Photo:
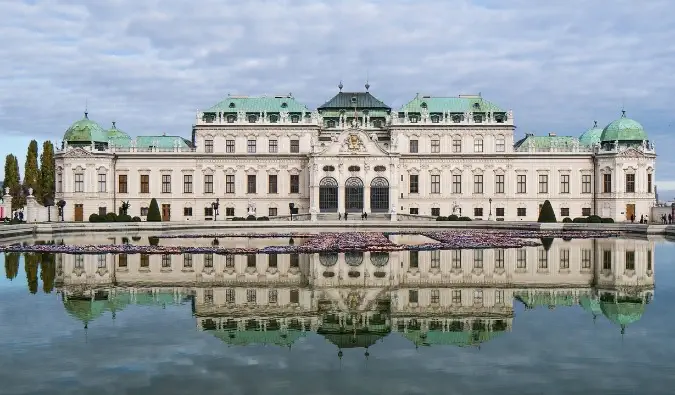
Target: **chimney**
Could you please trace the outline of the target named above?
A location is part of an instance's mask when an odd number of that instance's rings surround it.
[[[556,135],[556,133],[555,132],[551,132],[547,135],[549,135],[549,137],[555,137]]]

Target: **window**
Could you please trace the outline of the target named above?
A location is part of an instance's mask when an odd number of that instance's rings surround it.
[[[256,297],[256,290],[254,289],[248,289],[246,290],[247,298],[247,303],[255,303],[257,298]]]
[[[626,251],[625,254],[625,270],[629,270],[634,271],[635,269],[635,251]]]
[[[118,192],[121,193],[128,193],[128,179],[126,174],[123,174],[118,176]],[[61,182],[60,180],[59,183]]]
[[[440,253],[442,252],[439,250],[434,250],[430,251],[430,266],[432,269],[436,269],[440,268],[441,257]]]
[[[214,215],[214,211],[212,206],[209,206],[204,208],[204,216],[207,217],[211,217]]]
[[[291,140],[290,141],[290,152],[293,153],[299,153],[299,140],[295,139]]]
[[[433,304],[438,304],[440,301],[440,290],[436,289],[432,289],[431,292],[430,302]]]
[[[207,174],[208,175],[204,175],[204,193],[214,193],[214,179],[213,175]]]
[[[300,193],[300,180],[299,175],[290,175],[290,193],[292,194],[296,194]]]
[[[225,267],[228,268],[234,268],[235,266],[235,256],[230,254],[229,254],[225,256]]]
[[[419,176],[417,175],[410,175],[409,178],[409,193],[419,193]]]
[[[211,139],[206,139],[204,143],[205,151],[207,153],[213,153],[214,143],[215,142]]]
[[[278,212],[276,207],[270,207],[268,210],[268,216],[270,217],[274,217],[278,215]]]
[[[417,208],[411,207],[409,210],[409,214],[414,215],[419,215],[419,209]]]
[[[505,250],[503,249],[496,249],[494,250],[495,254],[495,268],[498,269],[503,269],[505,264]]]
[[[483,139],[481,138],[475,138],[474,141],[474,152],[478,153],[482,153],[483,151]]]
[[[145,174],[140,176],[140,193],[150,193],[149,188],[149,175]]]
[[[521,269],[526,269],[527,267],[527,250],[521,248],[521,249],[517,250],[517,257],[516,268]]]
[[[453,290],[452,293],[452,304],[459,305],[462,303],[461,290]]]
[[[143,216],[147,216],[148,214],[149,208],[147,207],[141,207],[140,210],[140,215]]]
[[[483,208],[474,208],[474,216],[477,217],[482,217],[483,215]]]
[[[418,268],[419,264],[419,253],[418,251],[410,250],[412,251],[408,251],[409,255],[409,267],[412,268]]]
[[[520,217],[525,217],[526,215],[526,208],[517,208],[517,216]]]
[[[127,254],[120,254],[118,257],[118,267],[121,268],[126,268],[128,265],[128,258]]]
[[[563,270],[569,269],[570,255],[570,250],[568,249],[561,249],[560,252],[560,266],[559,268]]]
[[[165,254],[163,255],[162,256],[161,267],[164,268],[171,268],[171,255]]]
[[[603,174],[603,193],[611,193],[612,191],[612,178],[611,174]]]
[[[452,143],[452,149],[453,153],[461,153],[462,151],[462,143],[461,138],[453,138]]]
[[[226,191],[224,192],[232,194],[235,193],[235,176],[233,175],[226,175]]]
[[[483,290],[481,289],[476,289],[475,291],[474,289],[473,301],[474,305],[483,305]]]
[[[612,268],[612,251],[610,250],[603,250],[603,270],[611,270]]]
[[[189,174],[185,174],[184,177],[184,193],[188,194],[193,193],[193,176]]]
[[[538,192],[544,194],[548,193],[548,175],[542,174],[540,175],[539,176],[539,188]]]
[[[652,193],[652,179],[653,175],[650,173],[648,173],[647,176],[647,193]]]
[[[106,268],[106,254],[100,254],[99,256],[98,254],[97,264],[97,268],[101,269]]]
[[[409,119],[411,123],[417,123],[418,121],[418,117],[416,116],[410,116]]]
[[[205,305],[209,305],[213,304],[214,300],[213,294],[213,290],[211,289],[205,289],[204,292],[204,303]]]
[[[504,303],[504,290],[496,290],[495,293],[495,304],[498,305],[503,305]]]
[[[526,175],[517,175],[517,193],[521,193],[522,194],[527,193],[526,179]]]
[[[192,212],[192,207],[184,207],[184,215],[185,217],[189,217],[193,215]]]
[[[453,175],[452,178],[452,193],[455,194],[461,194],[462,192],[462,184],[461,180],[462,176],[460,175]]]
[[[98,174],[98,192],[104,193],[105,191],[106,193],[106,184],[107,186],[106,178],[106,174]]]
[[[483,255],[484,250],[480,249],[474,249],[473,252],[473,263],[474,263],[473,267],[477,269],[482,269],[483,267]]]
[[[255,194],[256,192],[256,175],[247,175],[247,193],[251,194]]]
[[[226,119],[227,121],[227,123],[234,123],[237,119],[238,118],[234,115],[228,115]],[[232,103],[231,102],[230,107],[233,108],[234,103]]]
[[[204,267],[207,268],[212,268],[213,266],[214,257],[213,253],[206,253],[208,254],[204,254]]]
[[[434,216],[440,216],[440,208],[431,208],[431,215]]]
[[[268,267],[273,268],[277,268],[278,264],[278,255],[276,254],[268,254]]]
[[[582,175],[582,193],[591,193],[591,186],[592,176],[590,175]]]
[[[256,140],[248,140],[247,143],[247,152],[250,153],[256,153]]]
[[[561,175],[561,193],[570,193],[570,177],[568,174],[565,174]]]
[[[235,289],[229,288],[227,289],[226,290],[226,303],[235,303],[236,299]]]
[[[235,140],[226,140],[226,153],[235,153]]]
[[[169,175],[163,175],[161,176],[162,182],[162,193],[171,193],[171,176]]]
[[[82,173],[76,173],[74,176],[74,192],[84,192],[84,174]]]
[[[148,254],[141,254],[140,259],[140,267],[143,268],[149,268],[150,258]]]
[[[541,247],[538,251],[538,268],[541,269],[547,269],[548,267],[548,254],[546,250],[542,248]]]
[[[483,175],[474,175],[474,189],[473,193],[476,194],[483,194]]]
[[[431,193],[439,194],[441,191],[440,179],[440,175],[431,175]]]
[[[431,140],[431,153],[440,153],[440,140]]]
[[[502,136],[497,136],[496,141],[496,152],[505,152],[505,138]]]
[[[278,193],[277,186],[277,175],[268,175],[268,193],[271,194],[276,194]]]
[[[496,209],[495,207],[495,213],[497,217],[504,217],[505,213],[505,208],[501,207],[497,207]]]
[[[462,265],[462,258],[461,260],[462,254],[462,250],[452,250],[452,258],[451,262],[453,270],[454,269],[461,269]]]
[[[494,176],[496,177],[495,185],[495,193],[505,193],[505,176],[502,174],[498,174]]]
[[[437,115],[432,115],[431,118],[432,123],[439,123],[440,119],[441,118]]]
[[[652,271],[652,252],[651,250],[647,250],[647,271]]]
[[[276,304],[278,301],[278,290],[274,289],[270,289],[268,295],[268,303],[271,304]]]
[[[569,217],[570,213],[569,215],[570,211],[569,208],[561,208],[560,211],[560,215],[563,217]]]
[[[625,184],[626,193],[635,193],[635,174],[626,174]]]
[[[418,140],[410,140],[409,143],[409,152],[412,153],[418,153]]]
[[[299,117],[300,116],[294,115],[292,116],[291,117],[291,122],[294,123],[299,123]]]
[[[298,268],[299,266],[299,254],[290,254],[290,267],[293,268]]]
[[[409,290],[409,303],[418,303],[418,291],[416,290]]]
[[[591,268],[592,256],[592,250],[590,249],[583,249],[582,251],[581,268],[584,269],[589,269]]]
[[[234,207],[227,207],[226,210],[226,216],[231,217],[235,216],[235,211]]]
[[[57,173],[56,192],[61,193],[63,192],[63,177],[62,173]],[[120,191],[120,193],[127,193],[125,187],[125,191],[123,192]],[[125,182],[126,180],[126,174],[125,177]],[[126,183],[125,186],[126,187]]]
[[[101,216],[105,216],[107,213],[107,207],[99,207],[98,210],[99,211],[98,215]]]
[[[582,208],[582,216],[586,217],[591,215],[591,208]]]
[[[277,153],[278,151],[278,141],[276,140],[269,140],[269,153]],[[252,151],[255,152],[255,151],[256,150]],[[250,139],[249,142],[251,141]],[[251,152],[250,150],[249,152]]]

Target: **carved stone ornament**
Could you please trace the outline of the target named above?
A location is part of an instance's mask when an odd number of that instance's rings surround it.
[[[10,193],[10,189],[9,187],[5,187],[4,189],[5,193],[5,195],[9,195]]]
[[[619,157],[628,158],[643,158],[644,156],[642,153],[635,149],[631,148],[629,148],[622,152],[618,155]]]
[[[350,134],[347,140],[348,149],[353,152],[361,150],[363,146],[363,144],[361,140],[357,134]]]
[[[76,148],[67,152],[64,156],[64,157],[69,158],[85,158],[92,157],[92,153],[84,149],[80,148]]]

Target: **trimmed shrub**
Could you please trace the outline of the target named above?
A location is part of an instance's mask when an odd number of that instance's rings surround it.
[[[603,223],[614,223],[614,220],[611,218],[602,218],[601,221]]]
[[[588,223],[587,218],[583,217],[576,217],[578,218],[574,218],[572,222],[575,223]]]
[[[149,236],[148,239],[149,245],[152,246],[157,246],[159,243],[159,237],[153,236]]]
[[[248,215],[246,218],[247,221],[254,221],[256,220],[256,216],[254,215]]]
[[[549,200],[545,200],[539,213],[538,221],[536,222],[543,223],[553,223],[557,222],[556,216],[551,204]]]
[[[150,222],[161,222],[162,220],[160,211],[159,206],[156,199],[152,197],[148,210],[147,221]]]
[[[566,217],[561,221],[564,223],[571,223],[574,221],[571,218],[567,217]]]
[[[552,244],[554,240],[554,238],[543,238],[539,239],[541,240],[543,246],[546,251],[549,251]]]
[[[602,222],[602,218],[596,215],[592,215],[588,217],[587,218],[587,222],[590,223],[600,223]]]
[[[100,217],[98,214],[94,213],[92,213],[89,217],[89,222],[92,223],[99,222],[103,222],[105,218]]]
[[[447,221],[447,217],[441,216],[437,216],[436,219],[436,221]]]
[[[265,216],[257,218],[258,221],[267,221],[271,220],[268,218],[270,217]]]
[[[457,215],[453,214],[447,217],[448,222],[449,221],[458,221],[459,219],[459,217]]]
[[[473,220],[469,217],[463,216],[458,218],[458,221],[471,221]]]
[[[132,218],[131,216],[126,214],[121,214],[123,215],[118,215],[116,221],[119,222],[132,222]]]
[[[132,240],[135,241],[140,241],[141,239],[141,237],[139,236],[132,236]]]
[[[141,218],[139,216],[135,216],[132,218],[132,222],[141,222]]]
[[[105,222],[116,222],[117,220],[117,215],[114,213],[110,212],[105,215]]]
[[[242,221],[246,220],[246,218],[240,217],[232,217],[231,220],[234,221]]]

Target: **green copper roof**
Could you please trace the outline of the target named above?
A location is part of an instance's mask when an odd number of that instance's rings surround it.
[[[366,332],[356,333],[356,334],[347,332],[343,333],[322,333],[322,331],[316,332],[320,334],[325,338],[340,349],[353,348],[365,348],[373,345],[387,336],[388,332],[382,333],[370,333]]]
[[[595,317],[599,316],[603,314],[601,308],[599,299],[590,297],[589,295],[585,295],[580,298],[580,304],[584,310],[590,313]]]
[[[67,130],[64,135],[63,140],[69,143],[76,142],[76,143],[93,142],[108,143],[108,137],[107,132],[102,129],[96,122],[92,121],[88,118],[88,113],[85,112],[84,118],[72,124]]]
[[[391,108],[368,92],[339,92],[338,94],[318,108],[319,112],[326,110],[352,109],[352,112],[354,108],[361,109],[376,109],[389,111]]]
[[[432,330],[425,333],[418,330],[413,330],[402,334],[403,336],[412,342],[417,346],[427,346],[440,345],[464,347],[477,345],[488,342],[503,332],[493,331],[450,331]]]
[[[455,113],[474,112],[506,112],[505,110],[479,96],[453,97],[441,97],[421,96],[417,95],[416,97],[399,109],[399,112],[420,113],[426,106],[426,110],[430,113],[457,112]]]
[[[235,113],[239,111],[258,113],[263,112],[280,112],[285,111],[291,113],[301,113],[310,111],[306,106],[300,103],[291,96],[274,96],[250,97],[228,96],[227,98],[208,109],[204,111],[205,113],[224,112],[228,112]]]
[[[156,147],[160,149],[173,149],[176,141],[178,142],[178,148],[191,148],[193,144],[189,141],[179,136],[169,136],[163,135],[161,136],[138,136],[136,140],[136,146],[139,148],[143,148]]]
[[[105,300],[76,300],[70,299],[65,301],[64,302],[64,307],[67,313],[72,317],[86,324],[102,316],[107,309],[107,304]]]
[[[627,325],[639,320],[644,312],[644,304],[632,302],[609,302],[602,301],[600,304],[601,311],[608,319],[623,328]]]
[[[519,294],[515,296],[528,307],[532,308],[538,306],[571,306],[575,304],[575,297],[570,293],[560,293],[554,294],[551,292],[543,291],[545,292],[535,292],[531,294]]]
[[[126,133],[116,127],[116,124],[113,120],[112,125],[112,127],[107,131],[107,135],[109,139],[114,139],[112,140],[121,139],[130,139],[130,136]]]
[[[521,152],[527,152],[531,141],[534,146],[535,150],[549,150],[552,148],[557,148],[571,150],[576,144],[580,144],[577,138],[569,136],[537,136],[529,135],[514,144],[514,150]]]
[[[626,117],[625,111],[622,111],[622,116],[618,119],[612,122],[603,129],[600,140],[603,142],[624,141],[639,141],[648,140],[647,135],[641,124],[636,121]]]
[[[297,330],[279,331],[281,330],[246,330],[242,331],[230,330],[219,330],[215,331],[208,331],[227,344],[240,346],[255,345],[273,345],[287,347],[291,345],[300,338],[305,336],[305,333]]]
[[[597,127],[597,120],[592,128],[587,129],[579,138],[579,143],[586,146],[592,146],[598,144],[601,140],[601,135],[604,129]]]

